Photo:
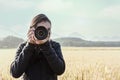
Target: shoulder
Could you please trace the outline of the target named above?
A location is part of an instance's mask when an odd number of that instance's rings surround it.
[[[60,43],[55,41],[51,40],[51,43],[54,48],[56,47],[60,47]]]
[[[18,47],[21,48],[23,48],[26,44],[27,42],[26,41],[21,43],[20,43]]]
[[[16,57],[19,56],[20,53],[26,44],[28,42],[22,42],[22,44],[21,42],[17,48],[16,55]]]

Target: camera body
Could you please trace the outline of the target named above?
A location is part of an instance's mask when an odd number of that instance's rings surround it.
[[[35,35],[35,37],[39,40],[43,40],[47,38],[48,34],[48,30],[43,26],[39,26],[35,29],[35,33],[34,31]]]

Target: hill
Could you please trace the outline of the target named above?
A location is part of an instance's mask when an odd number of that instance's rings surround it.
[[[108,41],[110,42],[104,41],[90,41],[84,40],[80,38],[76,38],[66,37],[65,38],[61,38],[53,39],[58,42],[63,46],[67,46],[80,47],[120,47],[120,41],[116,42],[117,41]]]
[[[59,38],[53,39],[58,42],[63,46],[70,47],[68,46],[75,47],[120,47],[120,41],[116,42],[117,41],[108,41],[110,42],[106,41],[90,41],[79,38],[69,37],[65,37],[63,38]],[[18,47],[19,44],[24,41],[23,39],[16,37],[12,36],[8,36],[2,39],[0,39],[0,48],[14,48]]]
[[[20,43],[24,41],[23,39],[16,37],[12,36],[8,36],[0,40],[0,48],[16,48]]]

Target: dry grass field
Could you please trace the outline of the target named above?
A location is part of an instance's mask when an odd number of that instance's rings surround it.
[[[107,48],[101,47],[98,48],[94,47],[90,47],[92,48],[86,47],[85,48],[79,47],[63,47],[62,50],[63,54],[66,64],[66,70],[64,74],[60,76],[59,75],[59,80],[120,80],[120,48],[106,47]],[[15,79],[10,76],[9,70],[9,67],[11,63],[14,58],[16,49],[0,49],[0,80],[17,80]],[[18,80],[20,79],[16,79]]]

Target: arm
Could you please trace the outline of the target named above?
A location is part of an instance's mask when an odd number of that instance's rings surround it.
[[[25,45],[26,44],[21,44],[18,49],[16,53],[16,55],[15,59],[12,63],[10,69],[10,73],[11,73],[13,77],[17,78],[21,76],[24,72],[26,69],[31,56],[32,56],[33,52],[34,52],[34,48],[33,44],[28,43]]]
[[[42,44],[41,47],[43,50],[42,50],[44,55],[48,62],[50,66],[54,73],[56,73],[58,75],[62,74],[65,70],[65,62],[62,55],[61,49],[59,43],[56,43],[54,44],[55,48],[52,47],[50,42],[46,42],[43,46]]]

